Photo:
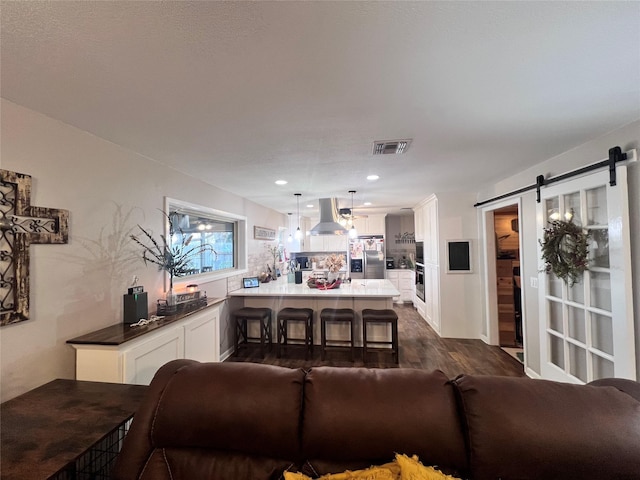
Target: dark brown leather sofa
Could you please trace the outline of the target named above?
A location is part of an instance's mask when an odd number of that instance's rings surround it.
[[[158,371],[125,439],[115,472],[115,479],[192,480],[254,480],[279,479],[287,468],[315,475],[365,467],[390,461],[396,453],[417,454],[422,462],[464,478],[513,480],[584,479],[640,479],[640,384],[626,380],[607,380],[581,386],[524,378],[488,376],[461,376],[450,381],[441,371],[315,367],[308,371],[248,363],[203,364],[187,360],[176,360]]]

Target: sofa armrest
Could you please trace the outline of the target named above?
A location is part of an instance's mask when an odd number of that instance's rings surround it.
[[[610,386],[615,388],[629,395],[635,399],[640,402],[640,383],[632,380],[627,379],[615,378],[604,378],[606,379],[601,379],[590,382],[588,385],[595,386]]]
[[[525,378],[489,376],[461,376],[452,381],[459,394],[461,412],[467,422],[472,477],[479,480],[500,478],[526,480],[581,478],[637,479],[640,471],[640,404],[632,396],[613,388],[591,385],[580,385]]]

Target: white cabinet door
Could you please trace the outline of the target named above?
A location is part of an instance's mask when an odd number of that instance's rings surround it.
[[[385,221],[385,215],[369,215],[366,220],[367,220],[367,234],[371,234],[384,235],[386,230]]]
[[[415,241],[424,241],[424,209],[423,205],[418,207],[414,208],[414,213],[415,235]]]
[[[386,276],[387,278],[398,291],[400,291],[399,284],[399,272],[397,271],[391,270],[387,270],[386,272]],[[397,303],[401,300],[401,296],[397,297],[393,297],[393,301]]]
[[[413,297],[414,275],[414,271],[401,271],[400,273],[398,289],[401,293],[400,299],[404,302],[411,302]]]
[[[325,236],[325,251],[340,252],[347,252],[347,241],[348,235],[334,235],[332,236]]]
[[[325,251],[325,247],[324,236],[319,235],[319,236],[312,235],[308,237],[309,241],[309,251],[314,252],[320,252]]]
[[[184,330],[181,328],[172,328],[148,341],[137,344],[130,349],[123,352],[123,364],[124,374],[123,383],[148,385],[159,368],[169,361],[177,359],[184,358]]]
[[[347,252],[347,235],[320,235],[318,236],[310,236],[310,246],[309,251],[314,252]]]
[[[184,357],[202,362],[218,362],[220,357],[219,350],[220,348],[218,336],[219,328],[219,313],[217,307],[193,315],[190,321],[184,325],[184,340],[185,344],[184,353]]]
[[[434,198],[425,205],[423,210],[424,246],[424,257],[425,263],[430,263],[438,266],[438,219],[437,200]]]
[[[385,215],[379,214],[381,215],[369,215],[366,217],[362,217],[354,219],[354,225],[357,231],[358,235],[384,235],[386,230]]]

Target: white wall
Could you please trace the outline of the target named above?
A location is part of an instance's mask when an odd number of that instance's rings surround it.
[[[534,183],[537,175],[552,177],[566,172],[607,158],[609,148],[619,146],[625,151],[635,148],[640,148],[640,120],[541,163],[525,171],[504,180],[489,188],[479,192],[476,200],[481,201]],[[537,276],[540,262],[537,257],[536,230],[536,211],[535,190],[522,195],[522,229],[523,257],[522,280],[526,302],[523,306],[525,319],[525,347],[527,351],[527,368],[534,374],[540,373],[538,307],[538,289],[531,288],[529,279]],[[634,292],[634,312],[636,332],[636,365],[640,373],[640,166],[637,162],[628,168],[632,265]]]
[[[253,224],[273,228],[287,225],[285,216],[165,167],[159,163],[21,106],[1,100],[1,168],[32,175],[32,205],[70,210],[69,243],[65,245],[31,245],[30,250],[30,320],[0,328],[0,399],[6,400],[56,378],[75,378],[74,351],[65,340],[122,321],[122,296],[136,274],[150,295],[150,311],[155,311],[155,301],[163,295],[163,275],[151,266],[146,267],[139,258],[139,252],[128,240],[128,232],[139,223],[159,234],[163,227],[162,209],[165,196],[211,207],[248,217],[248,241],[250,274],[266,262],[264,242],[253,240]],[[211,297],[226,296],[227,290],[239,288],[239,277],[199,285]],[[223,331],[222,352],[228,347],[228,331]]]
[[[475,194],[451,193],[437,193],[438,203],[438,217],[440,272],[441,336],[455,338],[480,338],[483,300],[482,302],[481,277],[478,259],[479,246],[477,220],[477,213],[475,207]],[[471,240],[472,273],[447,273],[447,253],[446,240]]]

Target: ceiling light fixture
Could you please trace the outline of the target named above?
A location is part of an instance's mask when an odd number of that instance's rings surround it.
[[[377,175],[374,174],[366,176],[367,180],[372,181],[378,180],[380,177]]]
[[[286,185],[288,182],[285,180],[277,180],[274,182],[278,185]]]
[[[370,202],[364,202],[364,206],[369,206],[373,204]]]
[[[289,230],[288,243],[292,243],[293,241],[293,236],[291,232],[291,218],[292,214],[290,211],[288,214],[288,228]]]
[[[297,208],[298,226],[295,235],[296,240],[301,240],[302,238],[302,233],[300,229],[300,215],[299,202],[301,194],[302,193],[297,193],[293,194],[297,197]]]
[[[353,223],[350,230],[349,231],[349,237],[352,238],[356,238],[357,236],[357,231],[355,227],[355,223]],[[352,198],[351,216],[353,219],[354,212],[354,208],[353,210],[354,204],[354,194],[357,192],[354,190],[350,190],[349,193],[350,193]]]

